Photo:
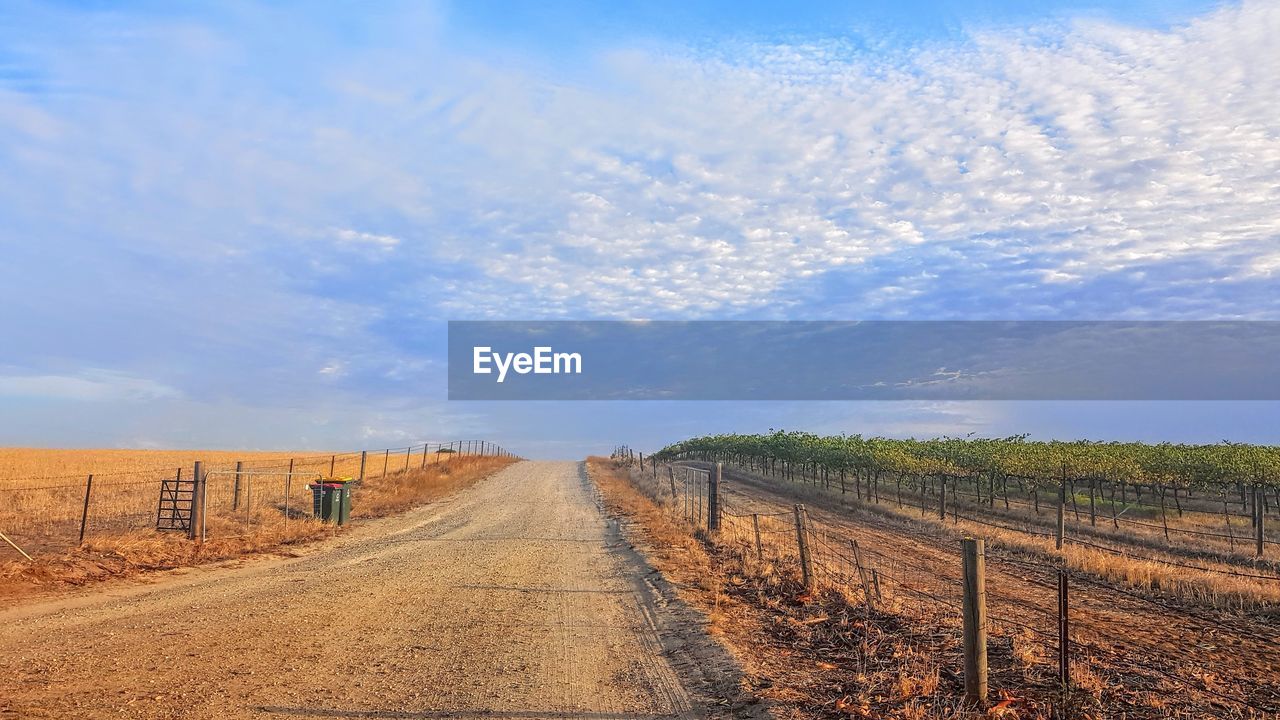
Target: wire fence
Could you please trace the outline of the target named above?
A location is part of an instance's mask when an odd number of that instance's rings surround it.
[[[1232,512],[1208,513],[1203,508],[1210,498],[1183,491],[1176,507],[1172,501],[1159,505],[1140,505],[1136,485],[1090,483],[1088,493],[1082,493],[1069,482],[1061,493],[1043,494],[1031,488],[1011,489],[1008,477],[1002,485],[982,483],[979,478],[952,476],[906,477],[851,477],[799,467],[779,466],[767,463],[749,463],[742,468],[765,478],[782,479],[810,485],[863,502],[915,509],[923,518],[930,515],[968,521],[1038,537],[1054,538],[1060,534],[1057,525],[1060,520],[1063,540],[1131,556],[1142,549],[1234,564],[1280,578],[1280,539],[1275,536],[1280,522],[1268,522],[1275,507],[1261,488],[1245,494],[1246,500],[1257,505],[1247,516]],[[1173,497],[1169,488],[1154,490],[1149,485],[1145,495]],[[1153,520],[1141,520],[1128,516],[1137,513],[1154,514]],[[1203,566],[1189,566],[1212,573],[1216,571]],[[1221,522],[1221,530],[1212,529],[1211,522]],[[1101,499],[1109,487],[1106,503]]]
[[[206,536],[225,537],[257,533],[314,516],[313,485],[330,478],[350,480],[358,493],[359,483],[474,456],[513,456],[508,451],[489,441],[426,442],[399,448],[233,461],[201,462],[182,467],[163,467],[102,472],[84,475],[32,478],[26,481],[12,478],[0,481],[0,539],[0,560],[58,553],[97,537],[164,528],[176,514],[179,520],[177,530],[192,530],[187,526],[203,511],[201,526]]]
[[[1097,717],[1118,707],[1153,708],[1151,717],[1196,716],[1210,706],[1214,717],[1275,718],[1280,711],[1280,634],[1263,619],[1201,611],[1066,567],[1058,559],[985,551],[984,678],[987,646],[998,650],[992,672],[1018,684],[1037,674],[1051,688],[1056,717]],[[904,615],[961,635],[966,603],[962,537],[942,524],[927,532],[854,521],[844,512],[787,504],[717,478],[716,471],[680,464],[659,466],[651,461],[631,477],[691,530],[758,567],[768,565],[796,575],[813,592],[835,590],[868,612]]]

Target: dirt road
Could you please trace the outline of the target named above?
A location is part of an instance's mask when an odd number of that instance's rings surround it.
[[[360,527],[295,559],[259,560],[236,569],[200,569],[144,587],[122,587],[0,612],[0,717],[573,718],[714,717],[718,695],[732,693],[738,679],[731,659],[702,633],[700,616],[674,600],[670,589],[642,562],[598,504],[580,463],[526,462],[514,465],[438,504]]]

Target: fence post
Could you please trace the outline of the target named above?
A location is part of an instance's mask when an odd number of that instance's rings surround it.
[[[1255,554],[1257,558],[1263,558],[1265,547],[1264,524],[1265,512],[1264,491],[1262,485],[1256,485],[1254,492],[1254,509],[1256,517],[1255,530]]]
[[[757,556],[757,560],[761,562],[763,561],[763,557],[759,519],[759,513],[752,513],[752,519],[755,545]]]
[[[671,491],[673,499],[677,496],[676,485],[674,474],[674,467],[669,465],[668,468],[669,472],[669,476]]]
[[[420,464],[420,470],[426,467],[427,458],[428,454],[429,443],[424,443],[424,447]]]
[[[91,473],[87,478],[79,535],[79,544],[83,544],[85,536],[87,524],[87,517],[90,503],[91,491],[93,479],[93,475]]]
[[[358,479],[362,482],[365,478],[365,473],[367,457],[367,451],[362,450],[361,453],[359,471],[359,475]]]
[[[200,500],[200,492],[202,469],[202,463],[195,460],[193,468],[193,488],[189,518],[188,539],[192,540],[196,539],[197,534],[196,532],[197,520],[203,521],[203,516]]]
[[[859,546],[856,539],[850,539],[850,543],[853,555],[854,562],[862,585],[867,606],[869,610],[874,611],[875,607],[871,585],[869,581],[865,566],[862,562]]]
[[[795,524],[804,590],[808,593],[812,593],[814,589],[814,577],[807,537],[808,528],[807,513],[803,504],[795,504],[794,508]]]
[[[941,476],[939,486],[940,491],[939,498],[939,519],[945,522],[946,516],[946,478]]]
[[[402,473],[407,473],[409,466],[413,446],[406,447],[405,461]]]
[[[1069,658],[1070,651],[1069,628],[1069,616],[1068,575],[1065,569],[1059,569],[1058,578],[1058,585],[1059,677],[1063,708],[1065,712],[1070,688],[1070,681]]]
[[[1090,497],[1090,522],[1091,526],[1096,526],[1096,505],[1095,500],[1096,482],[1096,478],[1091,478],[1089,487]]]
[[[709,476],[708,493],[708,529],[713,532],[718,532],[720,528],[720,485],[722,477],[722,463],[716,461],[713,471]]]
[[[331,455],[331,462],[329,476],[331,478],[334,476],[336,459],[336,455]]]
[[[963,560],[963,622],[965,699],[967,703],[980,706],[986,702],[988,690],[985,591],[985,552],[983,539],[966,538],[962,540]]]
[[[232,510],[237,511],[240,504],[241,484],[242,461],[236,461],[233,491],[233,505]]]
[[[1065,534],[1065,511],[1067,486],[1065,474],[1060,482],[1057,511],[1055,541],[1056,539],[1056,549],[1060,551],[1063,547]]]

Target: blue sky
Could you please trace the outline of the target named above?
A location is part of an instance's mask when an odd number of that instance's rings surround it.
[[[1164,404],[919,403],[703,404],[446,403],[446,319],[632,318],[801,319],[1280,319],[1280,72],[1280,10],[1272,3],[915,2],[862,4],[666,3],[472,3],[334,4],[5,3],[0,17],[0,445],[347,448],[469,436],[494,438],[531,455],[573,456],[622,442],[649,447],[693,433],[778,427],[888,434],[1032,432],[1035,436],[1272,441],[1280,410],[1270,403]]]

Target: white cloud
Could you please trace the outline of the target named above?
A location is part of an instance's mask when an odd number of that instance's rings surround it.
[[[46,100],[10,93],[0,124],[28,139],[5,160],[24,181],[0,182],[13,207],[54,215],[45,187],[55,186],[59,206],[77,208],[65,233],[108,228],[130,250],[204,261],[206,246],[249,263],[265,257],[267,278],[308,266],[315,288],[352,272],[352,249],[372,262],[392,251],[410,277],[393,277],[399,304],[462,316],[896,315],[1157,316],[1276,315],[1280,305],[1242,300],[1236,285],[1273,281],[1280,195],[1280,73],[1280,7],[1266,1],[1222,8],[1178,28],[1151,30],[1095,21],[978,33],[964,40],[876,55],[839,40],[727,45],[710,51],[620,49],[600,56],[590,80],[569,83],[491,59],[446,50],[435,18],[389,19],[387,46],[375,53],[347,47],[304,27],[284,47],[253,12],[232,27],[176,29],[201,41],[183,50],[158,26],[125,49],[86,42],[34,57],[54,82],[98,91]],[[294,74],[243,79],[242,63],[272,67],[284,57]],[[305,244],[305,234],[277,229],[329,226],[333,245]],[[157,73],[155,58],[178,52],[194,61],[158,64],[201,71]],[[1192,300],[1174,286],[1188,283],[1207,286]],[[844,293],[835,297],[822,285],[832,277]]]
[[[72,375],[32,374],[0,375],[0,397],[85,401],[90,402],[137,402],[180,397],[181,393],[176,389],[149,379],[134,377],[127,374],[97,369],[91,369]]]
[[[623,47],[583,60],[572,78],[507,49],[486,53],[479,41],[462,52],[433,10],[360,16],[364,32],[326,28],[322,14],[255,7],[192,18],[23,5],[0,28],[11,71],[0,81],[0,245],[6,363],[24,368],[115,367],[138,382],[47,370],[8,374],[0,383],[5,395],[112,397],[178,392],[195,401],[313,408],[319,391],[350,390],[371,408],[391,407],[423,389],[440,394],[442,320],[477,317],[1280,317],[1280,179],[1280,7],[1270,1],[1226,6],[1177,28],[1154,30],[1093,21],[978,33],[962,41],[868,53],[838,39],[652,50]],[[376,48],[350,43],[352,36],[380,38]]]
[[[381,235],[348,229],[334,229],[333,234],[340,244],[369,246],[382,251],[390,251],[396,248],[402,242],[399,238],[388,235]]]

